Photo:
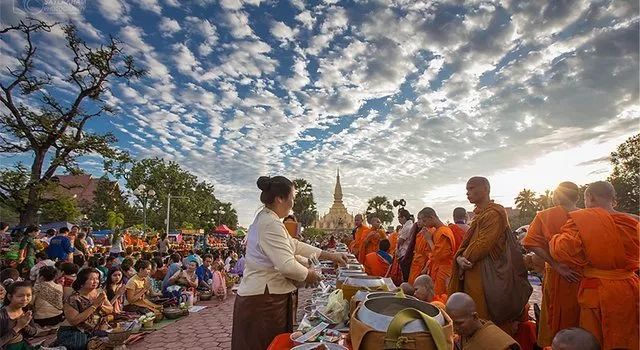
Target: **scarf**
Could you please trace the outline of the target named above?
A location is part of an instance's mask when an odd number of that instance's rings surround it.
[[[377,254],[390,264],[392,263],[393,259],[393,258],[389,253],[385,251],[379,250],[377,253]]]

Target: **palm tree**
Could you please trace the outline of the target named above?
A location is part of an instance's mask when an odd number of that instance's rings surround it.
[[[534,191],[528,189],[524,189],[520,191],[515,199],[516,208],[520,209],[520,217],[533,217],[538,209],[539,208],[538,203],[536,199],[536,195]]]
[[[542,210],[543,209],[547,209],[552,207],[553,205],[553,191],[549,190],[545,190],[545,193],[540,195],[537,200],[538,207]]]

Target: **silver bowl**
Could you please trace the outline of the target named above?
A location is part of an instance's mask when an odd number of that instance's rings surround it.
[[[436,307],[430,304],[415,299],[391,297],[377,297],[379,298],[368,299],[364,301],[355,316],[361,321],[377,331],[386,332],[394,316],[400,311],[407,308],[414,308],[432,317],[442,326],[445,324],[445,319],[440,310]],[[422,320],[415,320],[406,324],[401,333],[411,333],[428,331],[427,327]]]
[[[343,283],[344,286],[350,286],[364,288],[377,288],[385,286],[384,280],[382,278],[374,276],[361,275],[359,276],[351,276],[347,277]]]

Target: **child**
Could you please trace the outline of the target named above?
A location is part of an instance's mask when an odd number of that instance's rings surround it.
[[[6,288],[6,295],[4,299],[5,306],[0,310],[0,334],[3,334],[0,338],[0,345],[3,349],[12,350],[14,349],[27,350],[39,349],[29,345],[24,339],[36,336],[37,330],[33,322],[31,311],[24,312],[24,308],[28,306],[31,301],[32,295],[31,282],[19,281],[10,284]],[[47,349],[41,347],[40,349]]]
[[[226,297],[227,289],[226,284],[226,280],[224,274],[224,262],[216,261],[213,266],[213,291],[215,296],[220,300],[224,300]]]

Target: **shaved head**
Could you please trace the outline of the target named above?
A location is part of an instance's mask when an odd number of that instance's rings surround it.
[[[373,217],[370,219],[370,223],[374,228],[378,229],[382,227],[382,223],[380,219],[377,217]]]
[[[465,208],[459,207],[458,207],[454,209],[453,214],[453,219],[456,220],[466,220],[467,216],[467,212]]]
[[[472,298],[467,294],[459,292],[451,295],[448,299],[446,305],[446,311],[453,321],[454,331],[462,337],[468,337],[475,333],[482,325],[482,324],[476,311],[476,305]]]
[[[559,184],[553,193],[553,200],[554,204],[565,205],[574,205],[579,199],[579,187],[573,182],[566,181]]]
[[[598,181],[588,185],[584,195],[585,201],[585,207],[590,208],[598,207],[613,210],[616,204],[616,193],[614,188],[609,182],[603,181]]]
[[[419,275],[415,280],[413,286],[415,290],[414,296],[420,300],[427,302],[431,302],[435,295],[434,287],[434,283],[432,279],[429,275]]]
[[[590,194],[596,197],[607,200],[615,200],[616,196],[616,193],[613,185],[608,182],[604,181],[599,181],[589,184],[585,192]]]
[[[573,328],[563,329],[556,334],[551,345],[553,350],[600,350],[600,347],[595,337],[591,333],[581,328],[575,327]]]
[[[438,217],[437,214],[434,209],[429,207],[424,207],[418,214],[418,216],[427,217],[437,218]]]
[[[469,202],[477,205],[489,203],[490,199],[490,184],[487,178],[483,177],[472,177],[467,181],[466,188],[467,194],[467,198]]]
[[[488,191],[489,189],[490,191],[490,184],[488,179],[484,177],[475,176],[477,177],[473,177],[468,180],[467,184],[472,184],[486,187]]]
[[[448,299],[446,305],[446,310],[448,313],[453,312],[457,314],[463,313],[464,314],[470,314],[476,312],[476,306],[473,300],[467,293],[458,292],[451,295]]]

